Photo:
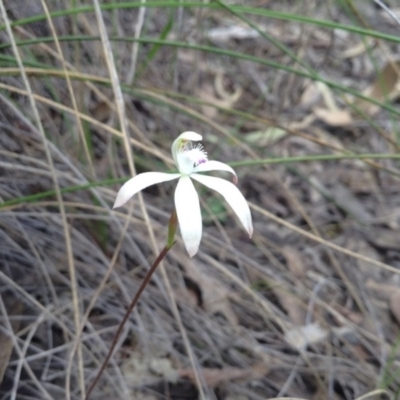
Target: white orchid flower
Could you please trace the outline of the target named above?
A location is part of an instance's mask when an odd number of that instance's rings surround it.
[[[172,155],[179,173],[148,172],[142,173],[130,179],[122,186],[117,195],[113,208],[121,207],[134,195],[140,191],[154,184],[172,180],[179,179],[175,192],[175,206],[181,234],[186,248],[191,257],[197,253],[202,235],[202,221],[198,195],[194,187],[192,179],[197,181],[221,194],[232,208],[251,238],[253,231],[251,214],[247,202],[237,187],[224,179],[198,174],[200,172],[212,171],[216,170],[227,171],[233,174],[235,183],[237,183],[237,177],[235,171],[228,165],[218,161],[209,161],[201,144],[193,145],[192,141],[202,141],[202,135],[188,131],[181,134],[172,144]]]

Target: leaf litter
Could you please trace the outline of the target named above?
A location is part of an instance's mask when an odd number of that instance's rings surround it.
[[[325,247],[254,211],[255,237],[251,242],[242,235],[235,220],[215,217],[219,224],[206,223],[200,252],[207,256],[189,260],[179,241],[164,263],[196,363],[192,364],[172,312],[163,280],[158,272],[125,328],[123,339],[93,398],[198,399],[196,367],[209,399],[263,399],[281,396],[320,399],[354,399],[368,396],[381,386],[392,396],[398,390],[400,357],[397,341],[399,323],[399,275],[376,268],[369,263],[336,252],[334,257],[348,279],[344,283]],[[135,165],[139,172],[168,164],[170,141],[189,126],[209,137],[210,153],[225,161],[286,156],[310,156],[332,152],[393,153],[397,137],[397,117],[376,106],[343,93],[328,85],[261,64],[245,62],[216,53],[181,48],[175,53],[165,45],[149,56],[155,44],[143,44],[139,51],[140,74],[131,94],[126,93],[126,106],[132,134]],[[14,314],[6,307],[16,340],[27,349],[22,364],[7,335],[3,337],[0,364],[4,375],[0,395],[5,398],[14,385],[20,398],[65,397],[65,371],[72,362],[71,385],[79,388],[79,358],[69,359],[70,344],[76,339],[71,298],[62,220],[54,195],[34,201],[5,206],[0,210],[2,299],[10,290],[24,309]],[[358,160],[237,167],[240,188],[252,202],[291,223],[347,249],[400,269],[400,188],[397,176]],[[186,23],[169,34],[166,10],[153,8],[146,14],[146,38],[167,37],[238,52],[293,67],[300,64],[272,43],[277,39],[320,75],[398,109],[398,75],[395,43],[385,47],[378,39],[360,41],[360,35],[295,22],[247,15],[260,28],[258,32],[224,10],[184,11]],[[118,185],[63,193],[79,288],[81,314],[88,305],[109,266],[127,218],[131,221],[115,259],[115,269],[94,305],[81,337],[85,378],[88,382],[98,369],[124,311],[155,254],[139,203],[133,201],[132,217],[122,212],[111,214],[105,205],[111,205]],[[18,75],[6,77],[5,70],[0,83],[12,86],[2,87],[0,185],[2,202],[53,189],[44,150],[22,93],[15,91],[24,86]],[[55,105],[71,105],[65,80],[47,71],[45,80],[28,70],[36,94],[55,101],[54,107],[38,102],[61,188],[92,183],[73,116]],[[98,180],[129,175],[122,142],[111,128],[118,128],[111,90],[83,79],[74,87],[82,111],[98,119],[103,125],[87,124],[85,129]],[[108,76],[100,43],[83,41],[63,44],[66,58],[81,73]],[[145,191],[144,198],[157,244],[163,246],[171,205],[165,203],[168,188]],[[77,21],[65,16],[54,19],[58,33],[95,35],[99,32],[92,13],[79,13]],[[121,36],[134,36],[138,9],[103,13]],[[349,23],[340,5],[306,4],[301,12],[308,16]],[[56,69],[60,66],[49,43],[19,48],[25,61],[32,56]],[[46,36],[49,28],[43,20],[15,27],[16,37],[39,38]],[[42,13],[28,1],[16,0],[8,11],[12,21]],[[131,44],[114,41],[122,79],[131,60]],[[249,1],[249,6],[296,13],[296,3]],[[382,13],[367,14],[366,22],[390,31],[394,25]],[[398,171],[397,162],[385,159],[377,165]],[[225,273],[215,268],[210,259],[223,266]],[[354,290],[361,300],[361,308],[353,296]],[[373,11],[372,3],[359,9]],[[40,314],[46,316],[34,330]],[[19,364],[24,372],[15,378]],[[191,103],[192,98],[209,104]],[[82,398],[74,391],[71,398]],[[76,54],[85,54],[76,62]]]

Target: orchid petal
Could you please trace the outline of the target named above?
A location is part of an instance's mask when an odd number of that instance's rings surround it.
[[[117,197],[113,206],[114,209],[123,205],[134,195],[140,191],[154,184],[172,180],[178,178],[181,174],[173,174],[157,172],[146,172],[135,176],[126,182],[120,189],[117,195]]]
[[[233,174],[234,176],[234,183],[237,184],[237,176],[234,170],[228,165],[224,163],[217,161],[207,161],[207,162],[200,164],[193,169],[193,173],[202,172],[212,171],[216,170],[227,171]]]
[[[177,157],[178,153],[182,150],[183,146],[189,141],[201,141],[203,137],[199,134],[195,132],[191,131],[186,131],[179,135],[174,141],[171,148],[171,152],[176,165],[179,170],[179,166]]]
[[[192,131],[187,131],[180,134],[177,139],[182,139],[192,141],[201,141],[202,139],[202,135]]]
[[[221,194],[232,208],[240,220],[250,237],[252,236],[253,232],[252,220],[250,210],[248,205],[244,197],[237,187],[229,181],[219,178],[208,176],[196,174],[192,174],[191,177],[209,188],[214,190]]]
[[[197,253],[200,243],[202,232],[202,223],[200,207],[198,195],[191,180],[188,176],[182,176],[178,182],[175,193],[175,204],[181,235],[188,252],[191,258]]]

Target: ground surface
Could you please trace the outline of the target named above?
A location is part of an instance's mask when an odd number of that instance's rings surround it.
[[[81,399],[96,375],[124,313],[151,264],[165,243],[168,218],[173,209],[174,182],[150,187],[122,208],[110,211],[118,188],[134,172],[173,170],[170,143],[184,130],[200,132],[209,158],[232,163],[239,177],[238,186],[251,206],[255,233],[250,240],[230,208],[215,194],[198,186],[203,214],[203,239],[197,256],[189,258],[179,235],[124,328],[113,358],[92,394],[91,399],[207,399],[248,400],[287,397],[314,399],[400,398],[400,236],[399,103],[400,8],[396,0],[386,2],[389,12],[372,1],[258,1],[201,3],[164,1],[130,2],[2,0],[0,71],[0,308],[0,399]],[[100,18],[94,8],[100,5],[104,8]]]

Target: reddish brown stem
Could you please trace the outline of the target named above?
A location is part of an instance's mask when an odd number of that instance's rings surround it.
[[[166,246],[161,252],[147,273],[140,286],[136,294],[125,313],[123,319],[119,325],[112,342],[110,348],[104,361],[102,364],[100,369],[95,378],[91,384],[86,395],[85,400],[89,399],[91,393],[98,382],[108,363],[112,355],[119,338],[122,332],[122,330],[130,315],[137,303],[140,297],[151,278],[157,267],[161,261],[165,256],[172,246]]]

